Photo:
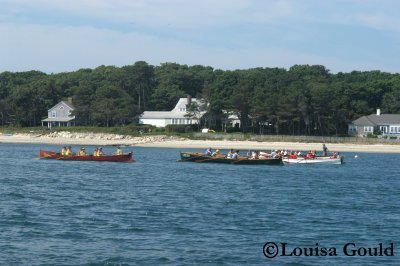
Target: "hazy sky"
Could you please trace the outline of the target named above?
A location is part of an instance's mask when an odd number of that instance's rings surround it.
[[[142,60],[154,65],[167,62],[192,65],[200,64],[222,69],[245,69],[255,67],[289,67],[295,64],[322,64],[333,72],[349,72],[353,70],[378,70],[390,72],[400,72],[400,1],[394,0],[0,0],[0,71],[15,71],[38,70],[48,73],[55,73],[107,65],[123,66]]]

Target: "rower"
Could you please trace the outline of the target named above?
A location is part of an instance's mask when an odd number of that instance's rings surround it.
[[[66,155],[67,148],[64,146],[61,150],[61,155],[64,156]]]
[[[220,150],[218,149],[216,149],[216,151],[212,153],[211,157],[212,156],[217,156],[221,154]]]
[[[118,146],[117,151],[117,155],[123,155],[123,152],[120,146],[119,148]]]
[[[98,151],[98,155],[96,156],[103,156],[104,154],[101,147],[100,149],[99,147]]]
[[[237,150],[232,154],[231,158],[234,159],[238,159],[239,154],[239,150]]]
[[[72,150],[70,146],[66,149],[65,156],[72,156]]]
[[[83,147],[82,146],[78,154],[80,156],[86,156],[85,148]]]

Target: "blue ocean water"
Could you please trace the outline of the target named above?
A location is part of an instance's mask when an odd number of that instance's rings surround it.
[[[53,160],[36,160],[40,149],[59,150],[60,146],[0,144],[0,265],[375,265],[398,265],[400,238],[400,154],[359,153],[356,160],[353,153],[343,153],[346,163],[342,165],[312,165],[256,166],[224,165],[176,162],[179,158],[179,149],[169,149],[126,147],[123,152],[133,151],[136,163],[67,162]],[[335,247],[338,256],[278,256],[272,259],[265,258],[262,248],[266,242],[275,242],[282,249],[281,243],[287,243],[288,249],[315,247]],[[356,247],[370,247],[394,245],[394,256],[344,256],[342,249],[346,243],[355,243]],[[105,152],[115,152],[115,147],[104,147]]]

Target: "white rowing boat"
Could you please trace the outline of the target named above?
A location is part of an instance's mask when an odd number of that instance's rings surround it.
[[[344,162],[344,157],[342,156],[340,156],[336,158],[325,156],[327,157],[318,157],[311,159],[309,159],[301,157],[295,159],[291,158],[283,158],[283,162],[289,164],[343,164]]]

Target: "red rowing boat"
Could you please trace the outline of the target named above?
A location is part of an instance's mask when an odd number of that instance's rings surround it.
[[[135,162],[132,158],[132,154],[131,152],[127,154],[119,155],[110,155],[96,156],[90,155],[80,156],[76,155],[68,156],[63,156],[59,153],[48,151],[40,150],[40,159],[53,159],[67,161],[93,161],[114,162]]]

